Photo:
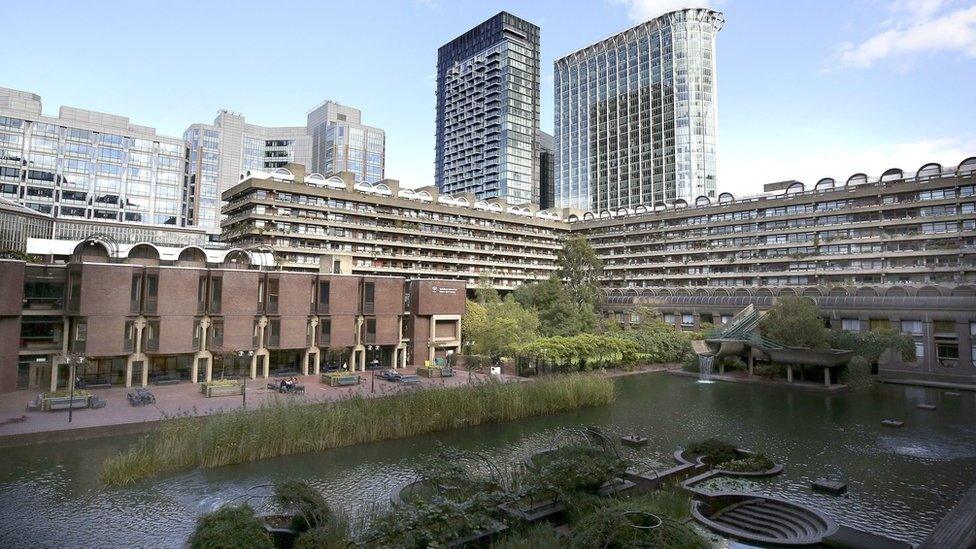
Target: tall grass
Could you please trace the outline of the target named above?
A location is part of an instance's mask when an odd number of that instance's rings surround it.
[[[118,455],[103,462],[101,481],[108,486],[126,485],[151,476],[197,467],[214,467],[280,456],[318,451],[357,444],[413,436],[462,427],[501,422],[611,403],[614,397],[613,381],[599,376],[575,374],[518,383],[485,382],[454,388],[439,387],[372,398],[356,396],[334,402],[311,404],[277,399],[251,411],[238,410],[215,413],[205,418],[181,417],[165,420],[161,427]]]

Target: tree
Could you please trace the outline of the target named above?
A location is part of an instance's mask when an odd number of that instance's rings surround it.
[[[681,331],[657,318],[657,313],[652,309],[643,306],[635,311],[640,319],[639,324],[633,325],[631,329],[622,333],[621,336],[634,342],[646,362],[655,364],[674,363],[684,362],[691,355],[692,351],[690,341],[695,337],[694,333]]]
[[[476,300],[481,304],[492,303],[496,303],[501,301],[500,295],[493,285],[491,278],[487,274],[482,274],[479,278],[475,293]]]
[[[575,303],[564,285],[557,278],[553,277],[545,281],[521,285],[513,293],[514,299],[522,306],[536,311],[540,321],[540,334],[545,337],[550,336],[570,336],[582,333],[595,331],[601,322],[591,306],[587,305],[581,308]]]
[[[538,336],[539,319],[534,310],[526,309],[510,297],[502,301],[485,303],[469,300],[466,303],[465,313],[462,319],[462,332],[464,340],[474,341],[473,351],[477,354],[485,354],[497,359],[512,347],[530,342]]]
[[[789,347],[801,347],[813,349],[828,349],[828,330],[821,319],[820,311],[816,304],[810,299],[801,297],[784,297],[777,300],[776,304],[765,316],[761,322],[760,327],[763,337]]]
[[[582,309],[587,303],[592,307],[596,302],[599,281],[602,275],[603,263],[588,242],[582,237],[571,237],[565,241],[557,256],[557,277],[564,282],[569,293],[578,308]]]

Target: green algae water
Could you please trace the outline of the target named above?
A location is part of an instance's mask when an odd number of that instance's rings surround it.
[[[622,450],[646,472],[671,466],[673,449],[689,441],[717,436],[766,453],[787,466],[784,475],[764,480],[736,482],[735,488],[782,496],[820,508],[840,523],[919,543],[976,479],[976,393],[948,396],[941,390],[885,385],[854,393],[829,395],[772,387],[724,383],[700,384],[691,379],[655,373],[617,379],[617,400],[609,406],[473,428],[154,478],[123,488],[103,489],[97,480],[103,459],[130,445],[133,436],[0,449],[0,547],[179,547],[191,533],[197,516],[241,495],[248,488],[281,478],[298,477],[319,488],[335,507],[352,513],[376,503],[385,504],[392,488],[410,477],[419,459],[435,454],[439,443],[479,452],[505,465],[553,444],[565,427],[597,426],[618,434],[640,434],[650,438],[647,447]],[[842,476],[849,484],[848,495],[837,497],[811,492],[809,482],[826,474]],[[880,425],[886,417],[905,420],[905,427],[895,430]],[[934,412],[915,408],[921,402],[938,405]]]

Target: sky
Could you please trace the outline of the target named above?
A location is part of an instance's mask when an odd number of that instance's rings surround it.
[[[433,184],[436,48],[503,9],[541,26],[543,131],[553,128],[553,60],[665,12],[687,6],[708,6],[723,12],[727,22],[717,38],[719,137],[718,189],[741,196],[761,192],[763,183],[793,179],[812,184],[822,177],[846,178],[857,171],[874,176],[893,166],[911,172],[930,160],[951,166],[976,153],[976,0],[701,0],[694,4],[678,0],[547,0],[502,2],[465,0],[253,1],[51,1],[13,2],[4,7],[4,19],[23,23],[4,26],[6,48],[0,60],[0,86],[30,91],[41,95],[45,114],[56,115],[61,104],[127,116],[136,124],[155,127],[161,135],[179,136],[190,123],[211,122],[220,108],[243,113],[249,123],[269,126],[304,125],[307,112],[327,98],[362,109],[364,122],[387,131],[387,176],[411,187]]]

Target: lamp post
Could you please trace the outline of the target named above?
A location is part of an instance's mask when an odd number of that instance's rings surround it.
[[[242,407],[246,410],[246,387],[248,376],[244,375],[242,383]],[[242,357],[246,356],[253,357],[254,353],[253,351],[245,351],[241,350],[237,352],[238,357]]]
[[[375,393],[375,384],[376,372],[372,372],[371,379],[371,393]],[[367,354],[371,356],[370,362],[370,366],[372,366],[373,345],[367,346]]]
[[[78,354],[72,354],[65,357],[69,367],[69,409],[68,422],[71,423],[73,416],[73,407],[76,371],[76,366],[85,363],[85,356]]]

